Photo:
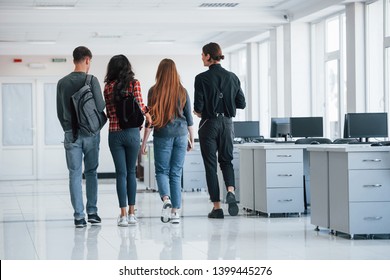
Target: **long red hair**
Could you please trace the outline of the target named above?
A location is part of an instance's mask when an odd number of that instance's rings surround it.
[[[173,60],[165,58],[159,64],[156,75],[156,84],[151,88],[152,94],[150,102],[148,105],[153,121],[153,126],[156,128],[160,128],[166,126],[169,122],[174,120],[177,116],[181,115],[186,102],[186,92],[180,80],[180,77],[177,71],[176,66]]]

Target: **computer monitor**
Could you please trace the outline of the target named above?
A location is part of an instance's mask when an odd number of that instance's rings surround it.
[[[348,113],[345,115],[344,132],[344,138],[359,138],[361,142],[364,137],[368,143],[368,138],[373,137],[388,137],[388,120],[387,113]]]
[[[323,118],[321,117],[291,117],[290,120],[291,136],[294,137],[323,137]]]
[[[234,137],[236,138],[240,138],[244,139],[248,141],[253,138],[260,138],[259,121],[236,121],[234,122],[233,123],[234,133]]]
[[[284,137],[286,142],[287,140],[287,139],[290,134],[290,119],[288,118],[271,118],[271,127],[270,136],[271,138],[275,138]]]

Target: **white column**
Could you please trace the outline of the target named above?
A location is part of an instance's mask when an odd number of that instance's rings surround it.
[[[285,101],[284,98],[284,64],[283,41],[283,26],[271,30],[270,35],[270,61],[271,93],[271,117],[282,117],[286,116],[284,106]]]

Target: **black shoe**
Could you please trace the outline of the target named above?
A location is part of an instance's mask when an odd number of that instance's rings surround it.
[[[228,211],[231,216],[236,216],[238,214],[239,210],[236,199],[234,193],[230,192],[228,192],[226,198],[226,202],[228,205]]]
[[[224,214],[222,209],[215,209],[213,208],[211,212],[208,214],[208,218],[221,219],[223,219],[224,218]]]
[[[101,219],[96,213],[94,214],[88,214],[88,222],[92,224],[93,225],[100,225],[101,223]]]
[[[74,223],[76,228],[83,228],[87,226],[87,224],[84,218],[77,220],[75,218]]]

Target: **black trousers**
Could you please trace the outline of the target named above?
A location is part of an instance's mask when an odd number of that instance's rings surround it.
[[[206,179],[211,202],[220,202],[220,192],[217,171],[217,160],[218,160],[223,176],[226,187],[230,186],[234,186],[235,182],[234,173],[232,162],[233,158],[233,125],[232,118],[228,118],[220,115],[219,117],[207,119],[206,120],[202,119],[199,126],[199,139],[201,151],[206,173]]]

